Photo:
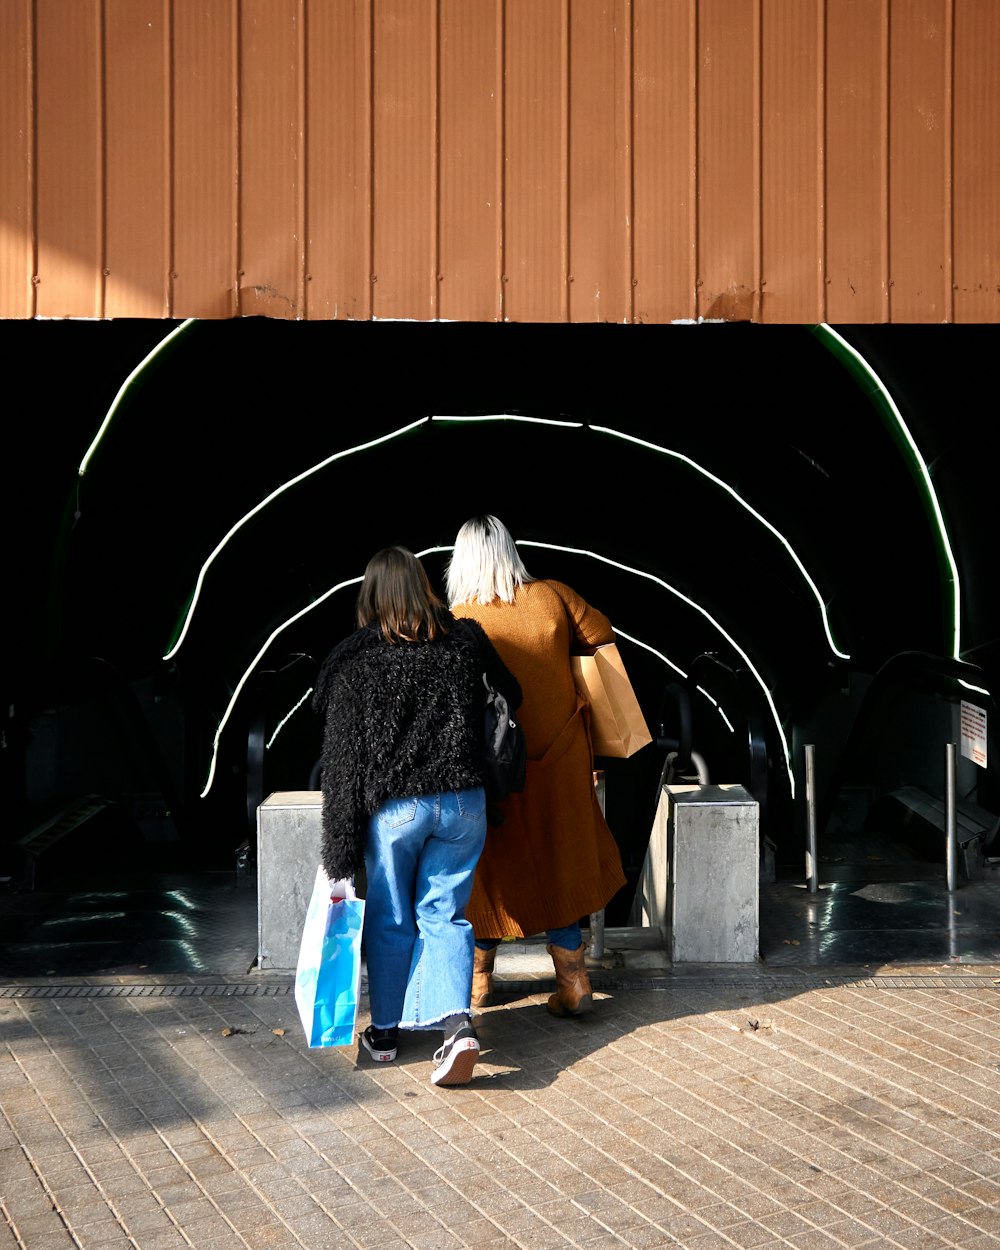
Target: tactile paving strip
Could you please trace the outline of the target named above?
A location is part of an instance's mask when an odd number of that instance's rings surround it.
[[[875,975],[849,974],[783,977],[727,975],[708,975],[618,976],[602,977],[598,972],[592,979],[597,990],[666,989],[671,986],[700,987],[722,986],[760,991],[806,991],[824,987],[856,989],[1000,989],[1000,975],[970,975],[950,973],[939,975]],[[186,984],[37,984],[0,986],[0,999],[171,997],[287,997],[293,993],[293,980],[264,984],[223,982]],[[508,979],[495,987],[500,997],[515,994],[540,994],[549,990],[549,983],[535,979],[524,981]]]

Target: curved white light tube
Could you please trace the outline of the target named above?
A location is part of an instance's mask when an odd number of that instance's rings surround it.
[[[289,617],[270,634],[240,678],[232,694],[214,735],[211,758],[207,780],[199,797],[205,798],[211,789],[214,779],[218,757],[218,751],[223,731],[230,719],[242,691],[273,641],[285,630],[339,591],[353,585],[358,585],[363,579],[363,575],[337,582],[318,598]],[[686,677],[682,669],[653,647],[616,628],[615,632],[642,647],[661,660],[681,676]],[[415,553],[421,559],[430,554],[442,554],[452,551],[451,544],[426,547]],[[638,572],[591,552],[577,552],[614,565],[624,571]],[[534,546],[550,546],[556,550],[575,552],[573,548],[562,548],[551,544],[529,543]],[[298,708],[307,696],[305,694],[288,713],[282,723]],[[270,741],[277,735],[280,724]]]
[[[952,658],[961,660],[961,621],[959,573],[942,511],[928,468],[889,391],[865,357],[830,326],[823,323],[820,328],[838,343],[858,364],[875,385],[912,453],[912,457],[921,477],[937,523],[943,548],[947,559],[954,589],[952,597],[953,620],[952,629]]]
[[[633,575],[653,582],[677,597],[705,618],[727,641],[742,658],[763,692],[772,716],[783,749],[792,797],[795,793],[794,778],[789,748],[779,716],[769,689],[747,654],[724,628],[705,609],[662,579],[641,569],[637,569],[591,551],[531,540],[517,540],[517,545],[550,549],[589,557]]]
[[[326,591],[317,599],[291,616],[273,631],[265,641],[241,677],[235,688],[215,733],[213,740],[212,754],[208,777],[200,797],[205,798],[211,789],[214,778],[218,755],[218,749],[222,734],[243,689],[257,665],[262,659],[273,641],[287,628],[338,591],[348,586],[359,584],[363,579],[362,575],[338,583]]]
[[[131,385],[144,370],[171,341],[183,333],[195,323],[195,319],[189,318],[170,332],[128,375],[120,387],[99,429],[78,468],[78,477],[84,477],[90,461],[107,431],[126,393]]]
[[[437,416],[420,420],[384,436],[334,454],[280,486],[231,527],[202,566],[185,620],[176,643],[163,658],[167,660],[176,654],[185,636],[208,569],[228,541],[244,524],[285,491],[336,460],[392,439],[430,420],[453,422],[508,420],[584,429],[584,423],[506,414],[472,416]],[[961,622],[958,568],[929,471],[889,391],[864,357],[829,325],[823,324],[822,331],[834,338],[855,359],[878,388],[912,454],[932,506],[955,588],[953,598],[953,658],[960,659]],[[786,539],[730,486],[682,454],[605,426],[590,426],[595,432],[606,433],[684,462],[729,493],[780,541],[799,569],[818,602],[825,632],[831,649],[839,658],[851,658],[836,647],[829,625],[825,602],[807,571]],[[785,750],[790,780],[794,785],[787,745],[769,690],[744,652],[706,611],[661,579],[590,552],[525,541],[525,545],[544,546],[590,556],[660,584],[710,620],[743,658],[764,691]],[[78,477],[83,477],[95,452],[106,433],[130,385],[172,340],[189,328],[197,319],[189,318],[175,328],[131,371],[119,390],[78,469]],[[291,617],[270,636],[237,687],[216,733],[209,779],[202,796],[208,793],[214,773],[219,737],[250,671],[281,631],[341,587],[361,580],[351,579],[329,590],[312,604]],[[962,682],[967,688],[989,695],[987,690]],[[432,548],[427,551],[443,551],[451,548]]]
[[[203,564],[181,629],[176,641],[162,659],[169,660],[177,654],[187,634],[209,568],[233,536],[251,519],[282,494],[335,461],[357,452],[391,440],[429,421],[451,423],[498,421],[512,421],[570,429],[589,428],[595,432],[609,435],[682,462],[724,490],[743,508],[777,538],[801,573],[817,602],[826,638],[833,653],[841,659],[850,659],[849,655],[838,648],[832,635],[825,603],[814,581],[788,541],[771,523],[752,507],[727,483],[686,456],[654,443],[604,426],[585,427],[584,423],[502,413],[476,416],[438,415],[426,417],[381,437],[335,453],[279,486],[234,524],[216,546]]]
[[[590,426],[592,430],[612,436],[664,455],[683,463],[722,489],[774,536],[784,548],[798,569],[817,602],[819,608],[824,631],[830,648],[839,659],[850,659],[850,655],[839,649],[834,640],[830,627],[826,604],[816,584],[789,542],[770,521],[755,509],[728,483],[683,454],[641,438],[605,426]]]
[[[185,638],[209,568],[233,536],[251,519],[281,495],[296,485],[337,460],[392,440],[426,423],[430,419],[426,417],[372,440],[335,453],[276,488],[236,522],[219,542],[202,565],[183,625],[176,641],[162,658],[167,661],[176,655]]]

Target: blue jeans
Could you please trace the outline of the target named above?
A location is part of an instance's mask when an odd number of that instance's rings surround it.
[[[575,922],[571,925],[560,928],[548,929],[546,933],[548,944],[560,947],[572,951],[578,950],[582,943],[582,935],[579,923]],[[495,949],[500,943],[500,939],[475,939],[475,946],[483,950]]]
[[[480,788],[388,800],[369,820],[365,851],[367,886],[364,928],[371,1021],[375,1028],[427,1029],[440,1026],[447,1016],[470,1012],[474,936],[464,912],[471,893],[474,871],[484,845],[487,827],[484,790]]]

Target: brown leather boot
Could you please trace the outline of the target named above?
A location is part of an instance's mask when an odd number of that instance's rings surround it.
[[[485,1007],[493,1004],[493,974],[496,952],[496,948],[485,950],[475,947],[471,1002],[473,1007]]]
[[[593,1010],[592,986],[587,971],[584,957],[585,947],[583,943],[575,952],[549,944],[546,948],[554,962],[558,988],[557,992],[549,997],[547,1007],[552,1014],[560,1017],[581,1015]]]

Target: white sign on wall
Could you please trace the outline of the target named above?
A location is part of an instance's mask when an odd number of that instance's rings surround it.
[[[961,754],[983,768],[987,767],[987,715],[986,710],[962,700],[960,714]]]

